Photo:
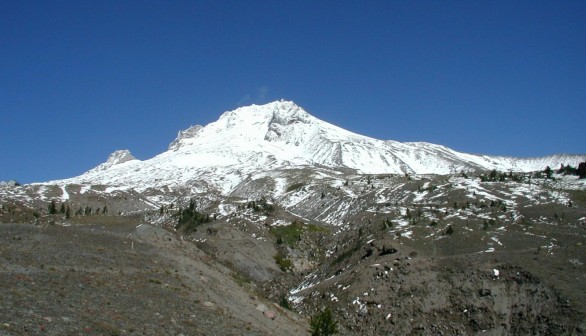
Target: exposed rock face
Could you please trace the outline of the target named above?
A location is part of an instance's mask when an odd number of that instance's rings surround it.
[[[178,150],[181,146],[182,144],[182,140],[192,138],[196,136],[201,129],[203,129],[203,126],[199,125],[194,125],[196,126],[192,126],[188,129],[179,131],[176,139],[169,145],[168,150],[172,150],[174,151]]]
[[[129,150],[117,150],[109,155],[107,161],[94,168],[89,172],[96,172],[103,171],[107,170],[112,167],[126,162],[131,161],[137,160],[131,153]]]

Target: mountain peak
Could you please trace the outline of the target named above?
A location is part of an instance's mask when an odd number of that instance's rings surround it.
[[[137,160],[136,159],[131,153],[129,150],[123,149],[125,150],[117,150],[110,154],[106,163],[113,165],[123,163],[127,161],[133,160]]]
[[[194,125],[196,126],[192,126],[185,130],[179,131],[176,139],[169,145],[168,150],[175,150],[179,149],[182,145],[182,140],[192,138],[196,136],[204,127],[200,125]]]
[[[229,111],[223,113],[218,120],[205,126],[196,125],[182,131],[178,132],[177,138],[169,145],[169,150],[176,151],[196,142],[198,137],[215,138],[223,141],[227,141],[236,137],[240,139],[254,139],[271,141],[275,141],[284,133],[287,128],[295,128],[291,125],[299,123],[304,124],[316,123],[317,119],[313,117],[299,106],[292,101],[280,100],[261,105],[252,104],[254,105],[245,106]]]
[[[299,106],[292,101],[280,100],[260,105],[254,104],[237,108],[237,109],[223,113],[219,120],[228,118],[257,116],[272,116],[276,115],[282,117],[292,116],[298,114],[310,115]]]
[[[133,160],[137,160],[131,153],[129,150],[123,149],[125,150],[117,150],[110,154],[107,161],[92,169],[90,172],[95,171],[100,171],[105,170],[113,166],[121,164]]]

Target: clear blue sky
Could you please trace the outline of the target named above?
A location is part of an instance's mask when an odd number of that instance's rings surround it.
[[[79,175],[106,160],[111,151],[128,148],[138,159],[148,159],[164,151],[180,129],[215,121],[222,112],[244,105],[288,98],[319,118],[355,132],[381,139],[438,143],[463,152],[515,156],[539,156],[557,153],[586,153],[586,1],[222,1],[0,1],[0,180],[15,179],[25,184]]]

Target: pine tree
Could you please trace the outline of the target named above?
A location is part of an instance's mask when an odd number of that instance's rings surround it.
[[[496,181],[497,176],[497,172],[496,169],[494,169],[490,172],[489,176],[489,180],[492,181]]]
[[[179,208],[179,211],[177,215],[178,219],[177,223],[175,228],[185,233],[188,233],[196,230],[197,226],[203,223],[210,222],[211,218],[209,214],[198,212],[196,209],[195,199],[191,199],[189,205],[187,209],[183,209]]]
[[[452,229],[451,225],[448,225],[447,229],[446,230],[445,235],[449,235],[448,236],[453,234],[454,232],[453,227]]]
[[[579,163],[577,170],[577,173],[579,177],[579,179],[583,179],[586,178],[586,161],[584,162]]]
[[[56,214],[57,212],[56,204],[54,200],[52,200],[48,208],[49,214]]]

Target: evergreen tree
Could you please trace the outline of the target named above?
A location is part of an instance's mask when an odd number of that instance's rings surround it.
[[[497,176],[497,172],[496,169],[494,169],[490,172],[489,177],[489,181],[496,181]]]
[[[448,225],[447,229],[446,230],[445,235],[449,235],[448,236],[453,234],[454,232],[453,227],[452,229],[451,225]]]
[[[57,212],[56,204],[54,200],[52,200],[48,208],[49,214],[56,214]]]
[[[175,228],[185,233],[188,233],[196,230],[197,226],[203,223],[210,222],[211,220],[210,215],[205,213],[198,212],[196,209],[195,199],[191,199],[189,205],[187,209],[180,209],[177,215],[178,221]]]
[[[586,161],[584,162],[579,163],[577,171],[577,173],[580,179],[582,179],[586,178]]]

